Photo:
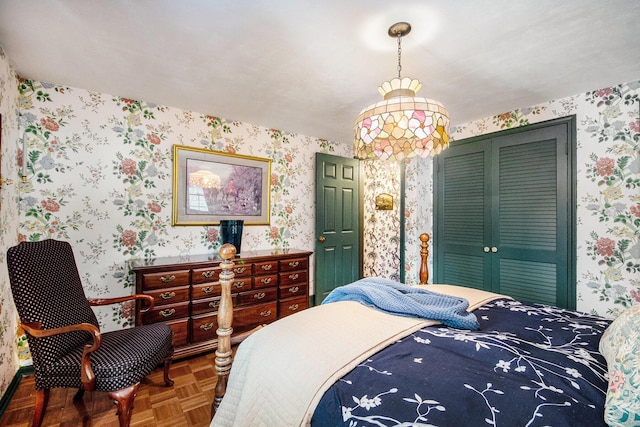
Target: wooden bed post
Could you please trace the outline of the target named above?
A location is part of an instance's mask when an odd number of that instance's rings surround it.
[[[427,284],[428,282],[429,274],[428,269],[427,260],[429,253],[428,248],[429,246],[427,242],[431,239],[428,233],[422,233],[419,237],[421,244],[420,254],[421,256],[421,262],[419,276],[420,280],[420,284]]]
[[[220,265],[222,271],[219,276],[221,287],[221,298],[217,316],[218,326],[216,333],[218,337],[217,348],[215,354],[215,365],[217,376],[217,381],[215,389],[215,396],[212,404],[211,417],[212,419],[221,402],[226,390],[229,373],[231,369],[232,360],[231,339],[232,332],[233,308],[231,296],[231,285],[234,278],[234,274],[233,270],[234,264],[231,260],[236,256],[236,248],[230,244],[223,244],[219,251],[220,255],[223,260]]]

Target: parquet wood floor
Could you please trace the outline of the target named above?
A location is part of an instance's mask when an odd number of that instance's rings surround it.
[[[200,356],[172,362],[170,376],[174,381],[174,386],[169,388],[164,385],[162,368],[156,369],[142,382],[135,400],[131,423],[131,427],[159,427],[208,426],[216,379],[214,364],[215,354],[211,352]],[[73,402],[74,389],[52,389],[48,406],[42,426],[70,427],[83,426],[118,427],[118,420],[115,406],[104,392],[85,392],[82,402]],[[35,393],[33,376],[23,378],[0,422],[0,426],[15,427],[27,427],[31,425],[35,404]]]

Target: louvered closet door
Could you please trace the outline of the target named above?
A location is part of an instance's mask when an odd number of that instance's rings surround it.
[[[496,247],[497,252],[489,252],[492,262],[492,278],[495,283],[493,287],[502,293],[520,300],[567,306],[567,258],[568,254],[566,217],[567,211],[566,183],[567,157],[565,153],[566,133],[552,127],[496,138],[492,142],[494,162],[499,166],[493,170],[492,179],[498,189],[493,205],[491,250]]]
[[[457,284],[507,294],[519,300],[557,305],[571,308],[575,307],[575,278],[570,261],[576,251],[571,249],[572,240],[571,211],[569,204],[572,199],[571,178],[568,144],[571,134],[570,123],[562,123],[470,142],[450,147],[438,162],[436,182],[436,196],[435,271],[437,282]]]
[[[482,249],[490,238],[491,220],[491,187],[490,183],[491,145],[489,140],[471,144],[452,146],[438,156],[438,178],[436,185],[436,232],[434,242],[437,251],[436,255],[434,283],[458,284],[479,289],[491,290],[491,259],[486,257]]]

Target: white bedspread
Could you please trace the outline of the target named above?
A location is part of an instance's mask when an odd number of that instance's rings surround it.
[[[230,375],[226,394],[210,426],[304,426],[309,425],[315,408],[325,391],[338,379],[368,357],[393,342],[423,327],[439,323],[429,320],[389,315],[356,302],[344,301],[314,307],[277,321],[259,330],[244,341],[237,350]],[[428,290],[466,298],[470,302],[469,312],[489,301],[506,296],[469,288],[446,285],[426,285]]]

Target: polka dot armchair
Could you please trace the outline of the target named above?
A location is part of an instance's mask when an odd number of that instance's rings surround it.
[[[74,400],[81,399],[84,391],[106,391],[116,404],[120,426],[129,426],[134,401],[140,381],[156,367],[164,362],[164,381],[167,386],[173,386],[173,381],[169,377],[169,369],[173,352],[171,327],[161,323],[101,333],[98,322],[91,306],[122,302],[134,298],[139,299],[148,306],[146,310],[153,308],[153,298],[145,295],[133,295],[119,298],[88,300],[85,296],[70,243],[50,239],[37,242],[23,242],[9,249],[7,255],[7,263],[14,302],[26,333],[32,356],[35,376],[36,404],[33,426],[40,426],[45,414],[50,388],[78,388]]]

